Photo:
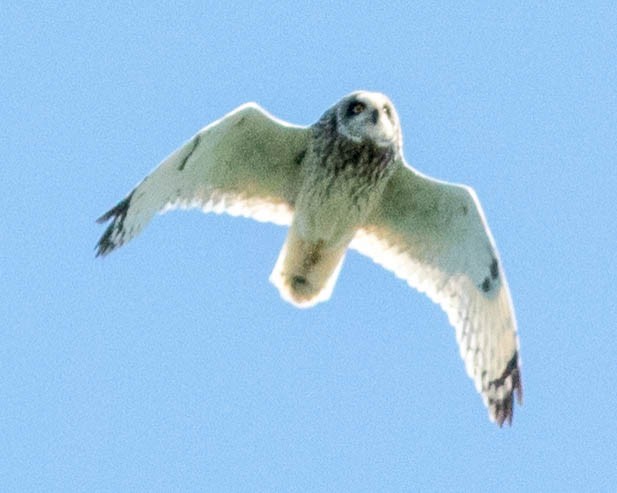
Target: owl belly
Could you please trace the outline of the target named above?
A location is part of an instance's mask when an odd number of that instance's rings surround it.
[[[329,179],[317,179],[303,188],[297,201],[292,227],[300,237],[309,242],[319,242],[328,247],[334,247],[348,244],[358,227],[364,220],[378,198],[377,187],[373,186],[364,180],[357,177],[344,175]]]
[[[362,184],[348,179],[329,182],[322,180],[310,187],[304,188],[298,199],[293,222],[270,279],[279,290],[284,299],[300,307],[308,307],[325,300],[329,299],[341,268],[347,248],[357,229],[369,212],[372,204],[379,197],[373,197],[376,191]]]

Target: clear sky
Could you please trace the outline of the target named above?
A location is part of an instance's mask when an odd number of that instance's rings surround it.
[[[132,2],[132,7],[108,2],[7,2],[0,11],[0,134],[2,194],[0,220],[0,491],[505,491],[606,490],[617,487],[616,304],[617,194],[617,14],[614,2],[527,2],[527,6],[487,6],[488,2],[355,2],[353,9],[319,1],[304,7],[274,1],[267,5],[254,2]],[[104,229],[93,221],[120,199],[162,159],[203,126],[246,101],[255,100],[279,118],[308,125],[344,94],[361,88],[385,92],[393,99],[402,120],[406,158],[419,170],[441,179],[469,184],[478,192],[502,256],[519,320],[525,404],[516,408],[513,426],[500,429],[490,422],[458,355],[453,332],[440,308],[367,259],[350,252],[330,302],[301,311],[283,302],[267,280],[285,236],[285,229],[230,217],[179,211],[156,217],[142,235],[104,260],[94,258],[94,246]]]

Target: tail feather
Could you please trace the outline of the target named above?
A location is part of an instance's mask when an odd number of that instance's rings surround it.
[[[323,241],[310,242],[301,238],[292,227],[283,246],[269,280],[278,288],[283,299],[301,308],[307,308],[330,298],[344,260],[347,244],[335,247],[326,247]]]

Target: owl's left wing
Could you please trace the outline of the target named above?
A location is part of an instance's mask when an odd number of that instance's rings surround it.
[[[422,175],[402,163],[387,185],[381,202],[365,225],[356,235],[351,246],[403,279],[411,286],[425,293],[445,310],[451,323],[455,328],[461,356],[468,372],[489,411],[489,417],[501,426],[505,420],[511,423],[513,411],[513,394],[522,402],[522,392],[516,323],[509,291],[496,248],[476,195],[471,188],[437,181]]]
[[[111,221],[97,245],[97,255],[105,255],[135,237],[148,223],[157,212],[162,212],[178,207],[188,208],[199,207],[205,212],[224,212],[283,225],[290,223],[298,187],[300,164],[306,152],[311,135],[311,128],[295,126],[274,117],[254,103],[247,103],[204,128],[169,156],[121,201],[101,217],[97,222]]]

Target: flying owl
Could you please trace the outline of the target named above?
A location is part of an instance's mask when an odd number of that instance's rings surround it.
[[[111,221],[97,244],[97,255],[105,255],[135,237],[157,213],[173,209],[199,207],[205,212],[227,213],[290,227],[270,279],[285,300],[299,307],[309,307],[330,298],[348,248],[356,249],[430,297],[444,309],[455,331],[465,368],[488,409],[490,419],[500,424],[512,422],[514,398],[523,401],[516,323],[509,291],[495,244],[473,189],[432,179],[411,168],[403,159],[401,130],[398,115],[391,101],[384,94],[358,91],[343,97],[312,126],[300,127],[277,119],[254,103],[245,104],[200,131],[167,158],[98,222]]]

